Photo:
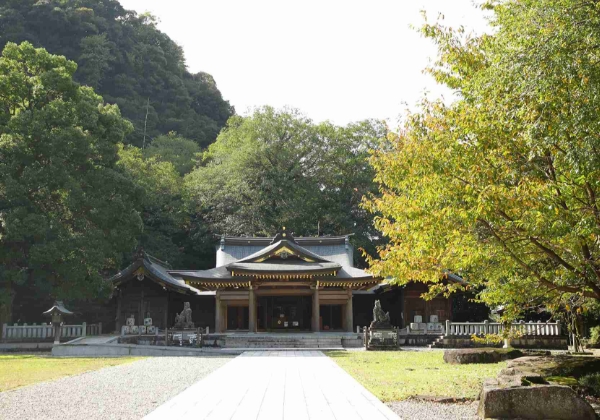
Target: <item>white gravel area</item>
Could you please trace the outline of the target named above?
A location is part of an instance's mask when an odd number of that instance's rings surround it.
[[[407,400],[405,401],[394,402],[386,404],[403,420],[421,420],[425,419],[430,420],[478,420],[477,411],[478,401],[459,403],[441,403],[425,401]]]
[[[0,393],[0,419],[5,420],[52,419],[61,420],[140,419],[166,401],[228,362],[232,357],[220,356],[218,357],[167,357],[149,358],[126,364],[102,369],[52,381],[40,383],[13,390]]]

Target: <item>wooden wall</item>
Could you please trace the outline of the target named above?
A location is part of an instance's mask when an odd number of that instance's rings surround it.
[[[135,278],[120,286],[120,314],[117,324],[117,332],[121,325],[125,325],[126,318],[133,314],[137,325],[142,325],[145,314],[149,311],[154,325],[161,329],[173,327],[176,314],[180,313],[183,309],[185,302],[190,302],[193,320],[197,327],[208,327],[214,331],[215,303],[214,296],[200,296],[184,295],[176,292],[164,290],[163,287],[146,278],[140,281]],[[118,301],[114,309],[118,311]]]

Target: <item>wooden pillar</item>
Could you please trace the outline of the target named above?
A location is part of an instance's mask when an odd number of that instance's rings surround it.
[[[348,298],[347,302],[345,306],[345,330],[348,332],[353,332],[353,301],[352,290],[348,290]]]
[[[166,295],[166,300],[164,318],[164,328],[166,329],[168,328],[169,320],[169,306],[170,296],[170,292],[171,291],[167,290]]]
[[[137,321],[137,325],[143,325],[144,313],[144,283],[142,279],[141,292],[140,302],[139,313],[139,317]]]
[[[252,285],[250,285],[249,294],[249,332],[253,333],[256,332],[256,322],[257,318],[256,309],[256,302],[255,293],[254,289]]]
[[[116,323],[116,332],[117,334],[121,334],[121,307],[122,295],[122,291],[119,287],[117,297]]]
[[[320,318],[320,303],[319,298],[318,281],[313,289],[312,310],[312,332],[319,332],[320,328],[319,324]]]
[[[215,305],[215,333],[221,333],[222,331],[222,324],[221,326],[222,315],[221,310],[222,312],[222,306],[220,297],[220,293],[218,290],[216,293],[215,300],[216,298]]]

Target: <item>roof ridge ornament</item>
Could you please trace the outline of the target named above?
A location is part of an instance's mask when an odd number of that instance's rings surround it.
[[[280,241],[285,240],[292,243],[296,244],[295,237],[294,239],[293,233],[288,233],[285,226],[283,226],[281,231],[277,233],[271,242],[270,245],[272,245]]]

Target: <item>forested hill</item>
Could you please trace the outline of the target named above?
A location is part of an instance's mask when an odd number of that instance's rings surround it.
[[[228,102],[223,99],[212,76],[205,73],[192,74],[187,71],[182,49],[165,34],[158,30],[152,17],[125,10],[117,0],[0,0],[0,50],[10,41],[18,43],[27,41],[52,53],[65,56],[80,65],[74,77],[81,83],[91,86],[109,103],[118,103],[123,115],[134,124],[135,131],[126,138],[127,142],[142,147],[147,113],[147,142],[159,135],[174,131],[204,147],[213,142],[221,129],[234,111]]]

